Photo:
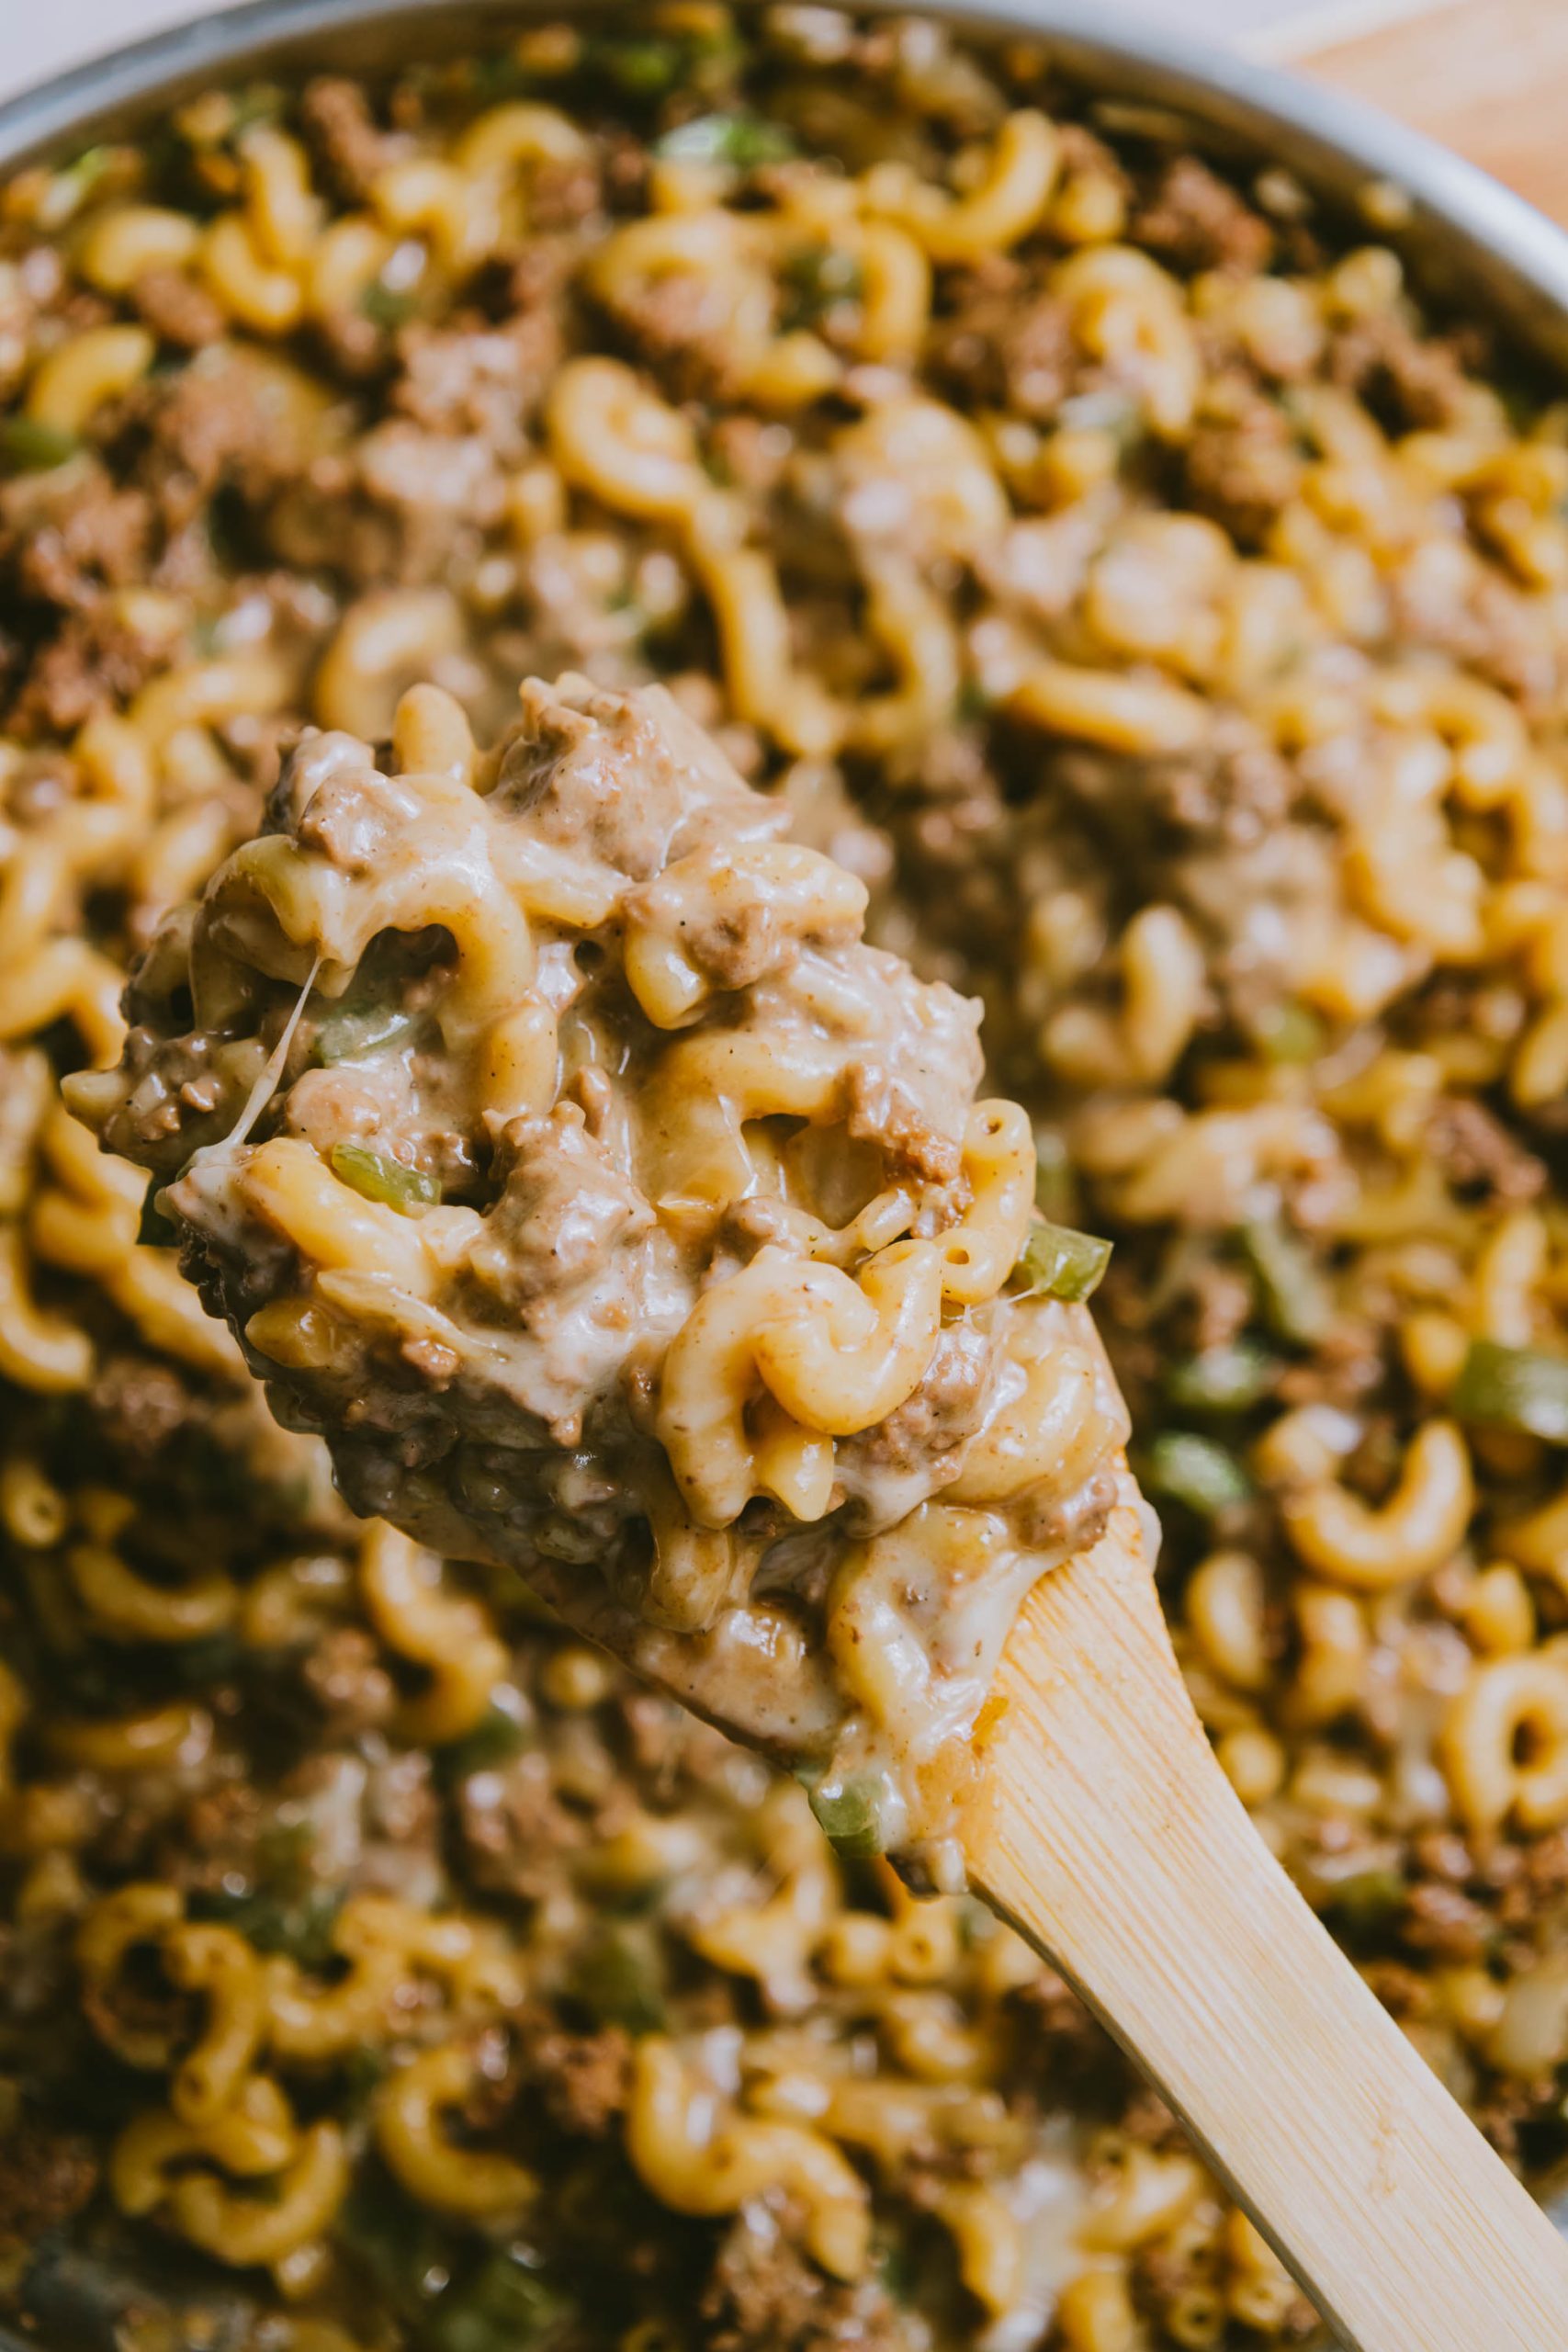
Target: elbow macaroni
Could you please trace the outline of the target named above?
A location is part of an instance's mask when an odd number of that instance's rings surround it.
[[[416,1467],[423,1540],[344,1530],[308,1440],[267,1432],[231,1338],[153,1240],[145,1172],[96,1154],[59,1109],[59,1074],[103,1104],[127,969],[153,944],[130,1026],[164,1003],[182,935],[165,918],[257,827],[275,746],[306,717],[393,744],[392,775],[496,789],[488,746],[524,665],[636,687],[656,674],[798,822],[725,854],[690,833],[616,907],[589,842],[535,855],[506,884],[529,937],[446,889],[448,940],[410,927],[388,956],[410,984],[409,1026],[368,1047],[371,1020],[324,966],[284,1073],[319,1101],[282,1137],[321,1163],[346,1108],[363,1145],[397,1132],[406,1076],[434,1057],[461,1074],[434,1123],[482,1139],[436,1170],[444,1199],[375,1200],[286,1165],[254,1196],[280,1266],[295,1225],[352,1261],[292,1277],[249,1318],[262,1372],[335,1366],[346,1394],[365,1328],[413,1397],[470,1378],[454,1291],[502,1328],[539,1263],[466,1259],[494,1138],[565,1094],[718,1289],[762,1253],[841,1277],[974,1227],[979,1170],[877,1167],[854,1008],[831,984],[843,944],[866,933],[985,1001],[997,1087],[1022,1092],[1066,1222],[1122,1238],[1100,1308],[1135,1376],[1141,1437],[1225,1376],[1253,1401],[1193,1407],[1240,1493],[1214,1521],[1173,1503],[1164,1579],[1185,1665],[1226,1770],[1282,1860],[1466,2099],[1529,2151],[1556,2131],[1567,2031],[1553,1840],[1561,1835],[1567,1528],[1556,1443],[1475,1417],[1473,1343],[1523,1352],[1524,1395],[1566,1353],[1556,1104],[1568,1080],[1567,818],[1552,682],[1562,662],[1562,423],[1511,391],[1507,404],[1404,291],[1393,253],[1315,258],[1269,207],[1179,148],[1078,121],[1026,42],[976,50],[933,28],[780,9],[737,41],[721,10],[658,1],[624,44],[615,27],[531,26],[491,61],[468,55],[346,99],[287,82],[196,98],[135,147],[117,141],[6,190],[6,548],[12,601],[27,615],[0,682],[0,1849],[6,1928],[39,2027],[7,2055],[39,2178],[68,2186],[83,2149],[105,2165],[91,2222],[62,2221],[35,2262],[25,2213],[3,2320],[118,2207],[153,2232],[237,2266],[262,2331],[321,2352],[405,2323],[367,2281],[383,2120],[407,2087],[398,2253],[421,2265],[420,2323],[456,2338],[498,2277],[518,2212],[542,2267],[515,2299],[637,2352],[777,2280],[825,2333],[911,2327],[1069,2352],[1306,2340],[1309,2313],[1248,2227],[1102,2060],[1066,1995],[959,1897],[917,1905],[877,1864],[840,1866],[760,1767],[528,1626],[503,1578],[436,1567],[455,1542],[442,1488]],[[903,1547],[863,1524],[822,1585],[855,1706],[900,1721],[929,1671],[923,1596],[976,1566],[1010,1577],[1029,1494],[1088,1473],[1107,1439],[1093,1362],[1042,1312],[1028,1344],[942,1354],[883,1431],[807,1426],[753,1365],[720,1419],[747,1475],[740,1517],[694,1527],[657,1442],[658,1364],[633,1359],[629,1407],[646,1516],[615,1606],[669,1659],[744,1627],[825,1746],[837,1702],[759,1574],[752,1521],[784,1511],[804,1549],[879,1498],[896,1521],[904,1464],[983,1391],[985,1426],[946,1454]],[[270,1022],[215,958],[202,965],[202,1019],[230,1034],[179,1078],[194,1148],[250,1101],[323,914],[277,876],[251,937]],[[650,2267],[581,2261],[578,2218],[646,2114],[626,2035],[653,2030],[680,2068],[637,2236]],[[531,1520],[558,1590],[606,1550],[571,1396],[547,1385],[535,1436],[571,1468]],[[592,933],[636,988],[653,1067],[626,1073],[582,1020],[562,923]],[[55,2137],[58,2025],[110,2055],[138,2096]],[[1252,1238],[1284,1232],[1313,1270],[1316,1337],[1266,1293]],[[516,1179],[519,1216],[559,1145],[568,1192],[613,1222],[592,1154],[548,1130]],[[733,1023],[738,988],[799,999],[787,1053]],[[502,1522],[525,1510],[492,1448],[462,1459],[462,1491]],[[945,1263],[938,1331],[985,1322]],[[534,976],[516,1002],[494,976],[514,951]]]
[[[491,1394],[489,1489],[470,1478],[460,1430],[428,1458],[446,1466],[391,1508],[416,1532],[468,1517],[465,1546],[518,1565],[562,1607],[561,1567],[604,1556],[604,1600],[629,1612],[619,1645],[681,1638],[715,1705],[762,1727],[793,1714],[792,1740],[807,1758],[866,1753],[887,1782],[943,1741],[956,1757],[1019,1595],[1054,1554],[1016,1523],[1048,1490],[1061,1498],[1068,1531],[1103,1517],[1120,1427],[1101,1367],[1058,1307],[1007,1294],[1034,1214],[1034,1139],[1021,1107],[971,1103],[971,1011],[860,944],[866,890],[822,854],[777,843],[775,817],[665,699],[617,696],[572,682],[525,688],[525,722],[479,772],[462,716],[434,689],[418,690],[392,717],[393,775],[343,735],[301,749],[276,797],[289,826],[245,845],[221,867],[191,929],[190,985],[238,1003],[279,988],[280,1062],[318,986],[329,1002],[355,988],[378,938],[445,935],[451,958],[423,1014],[443,1048],[414,1066],[402,1151],[365,1151],[353,1131],[264,1108],[276,1069],[252,1081],[232,1141],[197,1150],[167,1200],[220,1251],[278,1267],[273,1283],[248,1272],[236,1320],[253,1359],[307,1393],[335,1391],[375,1447],[383,1350],[444,1393],[454,1379]],[[441,1600],[434,1559],[379,1529],[361,1555],[366,1607],[385,1641],[430,1679],[400,1713],[406,1737],[460,1738],[481,1714],[501,1662],[468,1604]],[[884,1438],[954,1347],[982,1367],[958,1441],[911,1445],[896,1532],[862,1547],[835,1519],[855,1481],[874,1495]],[[844,1559],[814,1651],[751,1588],[771,1544],[817,1527]],[[439,1203],[419,1160],[431,1115],[445,1136],[468,1125],[496,1177],[485,1206]],[[645,1417],[630,1425],[615,1383],[639,1325],[658,1318],[668,1335]],[[123,1114],[93,1087],[79,1097],[109,1142],[148,1151],[131,1100],[161,1086],[154,1046],[145,1079],[128,1069]],[[777,1234],[726,1272],[724,1222],[749,1203],[773,1217]],[[579,1520],[539,1453],[538,1425],[589,1474]],[[931,1838],[912,1786],[888,1797],[908,1838]],[[783,1114],[811,1125],[783,1155],[760,1129]],[[699,846],[675,856],[638,822],[682,828]],[[573,1606],[598,1630],[605,1602],[581,1576]],[[861,1619],[897,1636],[874,1672]],[[938,1600],[944,1575],[964,1597],[950,1612]],[[909,1608],[910,1556],[930,1555]],[[568,1034],[581,1076],[564,1083]],[[563,1220],[546,1251],[538,1216]],[[243,1140],[258,1108],[273,1131]],[[399,1483],[390,1456],[367,1476]],[[951,1507],[919,1508],[951,1484]]]

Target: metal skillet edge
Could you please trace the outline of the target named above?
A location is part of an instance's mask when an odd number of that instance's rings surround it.
[[[1426,295],[1445,307],[1472,307],[1505,324],[1524,349],[1550,364],[1568,367],[1568,235],[1483,172],[1365,105],[1171,29],[1109,19],[1101,0],[859,0],[869,9],[937,15],[982,37],[1026,34],[1046,40],[1069,81],[1100,96],[1130,101],[1179,115],[1201,150],[1222,157],[1258,156],[1288,168],[1354,223],[1367,188],[1379,183],[1399,192],[1404,216],[1396,227],[1362,225],[1403,252]],[[254,0],[99,56],[0,105],[0,170],[134,126],[140,118],[215,78],[331,64],[362,74],[397,64],[434,34],[445,55],[464,40],[556,13],[548,0]],[[591,0],[585,17],[623,16],[634,0]]]

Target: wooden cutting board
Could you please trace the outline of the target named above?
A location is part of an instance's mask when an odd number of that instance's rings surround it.
[[[1394,13],[1364,33],[1343,29],[1357,13],[1337,5],[1314,40],[1312,11],[1269,47],[1272,56],[1372,103],[1461,153],[1568,225],[1568,0],[1448,0],[1446,5]],[[1370,0],[1368,19],[1379,17],[1378,0]]]

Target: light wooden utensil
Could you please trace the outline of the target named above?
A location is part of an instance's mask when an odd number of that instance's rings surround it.
[[[1133,1510],[1121,1509],[1097,1546],[1043,1578],[1023,1605],[981,1734],[983,1782],[963,1837],[973,1885],[1071,1983],[1168,2099],[1207,2159],[1272,2243],[1349,2352],[1568,2352],[1568,2247],[1388,2017],[1260,1841],[1213,1754],[1179,1676]]]

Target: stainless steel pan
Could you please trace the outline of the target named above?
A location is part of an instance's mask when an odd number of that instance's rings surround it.
[[[1525,347],[1554,365],[1568,366],[1568,237],[1481,172],[1376,112],[1313,84],[1254,65],[1179,33],[1139,25],[1093,0],[928,0],[929,9],[984,35],[1027,31],[1048,40],[1066,74],[1087,90],[1163,110],[1190,128],[1192,142],[1207,153],[1281,164],[1352,216],[1371,187],[1384,184],[1403,198],[1407,216],[1391,234],[1434,300],[1478,309],[1506,322]],[[562,13],[547,0],[255,0],[101,57],[0,106],[0,170],[133,128],[168,103],[214,81],[329,64],[363,74],[412,55],[434,40],[441,55],[510,22]],[[577,6],[565,13],[615,15],[615,6]]]
[[[1431,300],[1502,323],[1521,351],[1551,368],[1568,370],[1568,236],[1481,172],[1381,115],[1310,83],[1255,66],[1183,35],[1116,19],[1100,0],[927,0],[928,12],[964,25],[979,39],[1026,32],[1047,40],[1066,77],[1087,95],[1168,116],[1172,135],[1219,159],[1284,165],[1338,211],[1349,228],[1395,243]],[[133,134],[172,103],[212,84],[329,66],[365,76],[434,47],[441,56],[531,17],[634,15],[640,1],[548,0],[256,0],[122,49],[0,105],[0,175],[28,162],[69,154],[107,135]],[[87,2303],[114,2341],[108,2281],[93,2282],[86,2301],[68,2280],[59,2322],[74,2352],[87,2352]],[[0,2352],[40,2352],[38,2344],[0,2329]],[[857,0],[861,6],[908,8],[903,0]],[[1367,227],[1370,192],[1376,191],[1375,231]]]

